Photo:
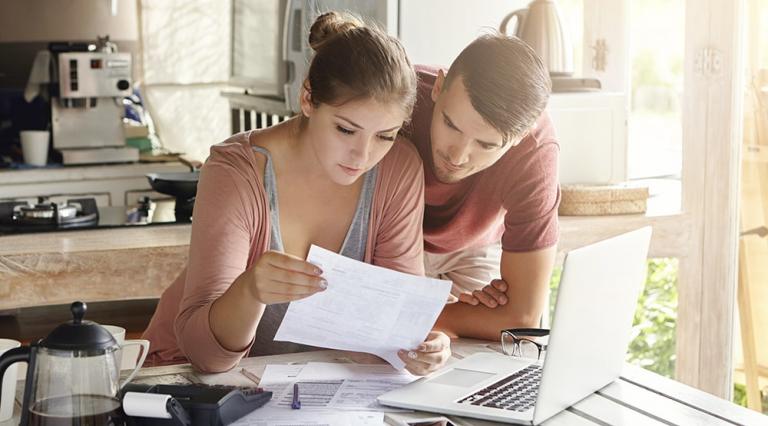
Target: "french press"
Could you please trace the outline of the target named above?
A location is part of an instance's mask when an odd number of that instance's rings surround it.
[[[9,350],[0,357],[0,380],[9,366],[17,362],[28,363],[20,425],[122,425],[126,422],[118,395],[119,390],[132,379],[142,364],[137,365],[127,379],[119,383],[121,348],[111,333],[97,323],[83,320],[87,307],[84,302],[74,302],[70,308],[74,319],[56,327],[47,337],[29,345]]]

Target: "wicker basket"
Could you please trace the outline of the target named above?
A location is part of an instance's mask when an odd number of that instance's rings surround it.
[[[649,191],[647,187],[628,187],[624,185],[618,184],[616,185],[564,185],[560,188],[562,192],[559,210],[559,214],[565,216],[604,215],[631,214],[638,214],[645,213]]]

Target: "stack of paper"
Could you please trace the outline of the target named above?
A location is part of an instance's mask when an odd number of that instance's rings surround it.
[[[289,424],[316,425],[328,424],[351,425],[381,425],[383,421],[383,411],[403,411],[379,405],[375,400],[379,395],[400,387],[417,378],[406,372],[398,371],[387,365],[374,365],[319,363],[309,363],[305,365],[268,365],[264,372],[259,386],[273,393],[273,398],[268,404],[239,420],[234,424],[244,426],[280,425]],[[291,409],[294,382],[298,384],[301,409]]]

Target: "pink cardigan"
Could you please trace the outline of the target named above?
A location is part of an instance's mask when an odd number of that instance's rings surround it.
[[[249,132],[237,134],[211,148],[211,155],[202,169],[195,204],[189,256],[187,266],[161,296],[157,309],[143,337],[151,342],[147,366],[190,361],[196,369],[206,372],[220,372],[234,367],[249,351],[250,347],[236,353],[221,346],[212,333],[209,321],[209,311],[214,301],[223,294],[239,275],[254,264],[270,245],[270,223],[269,206],[256,156],[249,144]],[[422,228],[424,183],[422,166],[418,153],[408,141],[398,140],[379,165],[369,223],[365,258],[366,262],[404,272],[423,276],[423,233]]]

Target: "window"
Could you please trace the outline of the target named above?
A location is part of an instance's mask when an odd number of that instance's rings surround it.
[[[682,166],[682,121],[681,102],[683,86],[683,68],[685,5],[681,0],[643,0],[630,2],[630,75],[628,135],[628,175],[630,179],[661,177],[674,177],[679,179]]]

